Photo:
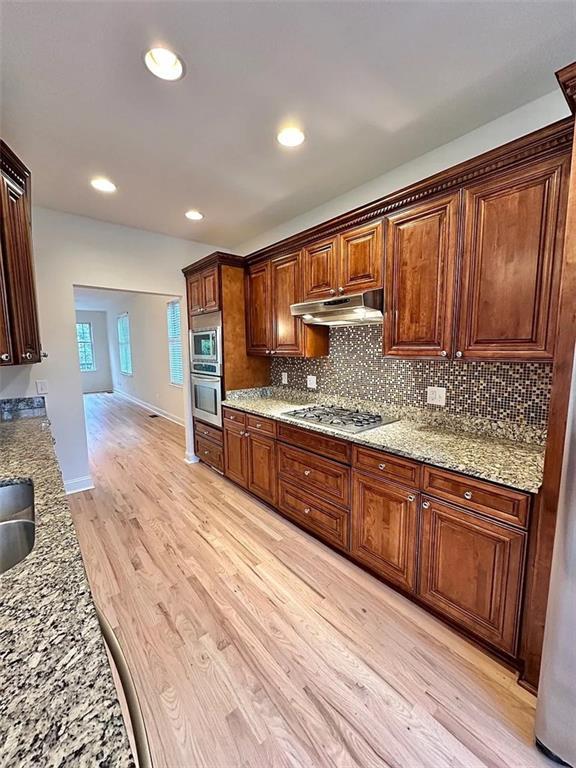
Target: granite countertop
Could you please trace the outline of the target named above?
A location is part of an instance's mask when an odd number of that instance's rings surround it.
[[[322,425],[307,423],[286,415],[284,412],[311,404],[270,396],[239,392],[229,392],[221,405],[296,425],[302,428],[323,433],[358,444],[392,453],[528,492],[538,492],[542,482],[545,446],[516,441],[488,434],[477,434],[455,428],[454,424],[444,425],[402,418],[393,423],[355,434],[348,433]]]
[[[127,768],[134,765],[124,723],[72,520],[70,514],[47,420],[38,416],[0,424],[0,486],[23,481],[33,483],[35,495],[36,544],[29,556],[0,577],[0,766],[24,768],[31,766],[50,768],[58,766]]]

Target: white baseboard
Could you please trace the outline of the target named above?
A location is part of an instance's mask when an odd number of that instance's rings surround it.
[[[186,452],[184,460],[186,464],[194,464],[199,462],[199,460],[197,456],[193,453]]]
[[[87,476],[81,477],[65,482],[64,485],[67,496],[68,495],[92,489],[95,487],[92,481],[92,477],[89,475]]]
[[[113,393],[135,404],[183,427],[185,426],[184,419],[174,415],[158,407],[133,396],[126,393],[121,390],[114,388]]]

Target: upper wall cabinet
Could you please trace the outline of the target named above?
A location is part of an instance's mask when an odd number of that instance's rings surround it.
[[[41,360],[41,353],[33,266],[30,209],[30,173],[14,153],[4,143],[0,141],[0,161],[1,165],[0,190],[0,365],[11,365],[36,363]]]
[[[382,222],[375,222],[346,232],[333,238],[314,243],[303,250],[302,259],[304,300],[325,298],[382,287]]]
[[[402,357],[438,356],[449,357],[452,353],[453,313],[458,239],[458,226],[459,192],[449,196],[416,205],[389,217],[386,223],[386,319],[384,327],[384,354]]]
[[[464,189],[465,225],[462,258],[462,277],[460,315],[457,336],[457,357],[476,359],[506,359],[549,360],[553,357],[564,228],[568,171],[568,159],[555,158],[540,161],[522,169],[498,175]]]
[[[313,357],[328,355],[328,327],[306,326],[301,319],[293,317],[290,312],[290,305],[302,301],[302,286],[301,253],[297,252],[274,260],[250,266],[247,273],[246,284],[246,295],[248,330],[248,353],[252,355],[271,355],[301,357]]]
[[[207,312],[218,310],[220,307],[218,269],[217,265],[206,269],[200,272],[193,272],[187,275],[187,285],[188,307],[190,317]]]

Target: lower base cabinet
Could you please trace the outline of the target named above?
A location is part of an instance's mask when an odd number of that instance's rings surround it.
[[[510,655],[516,654],[526,533],[480,517],[467,511],[423,496],[420,548],[420,565],[419,596],[426,603],[453,621]]]
[[[209,440],[199,436],[196,436],[195,443],[195,453],[200,459],[221,472],[223,471],[224,467],[222,447]]]
[[[347,551],[349,550],[349,512],[317,498],[308,489],[302,488],[280,479],[278,486],[278,508],[286,515],[302,526],[315,533],[329,543]]]
[[[246,488],[248,484],[248,444],[246,438],[245,428],[243,424],[233,423],[228,423],[224,422],[224,475],[242,487]]]
[[[395,484],[370,477],[358,472],[353,472],[353,483],[351,552],[354,557],[391,582],[412,593],[416,587],[417,540],[418,520],[418,492],[403,488]]]
[[[248,487],[250,491],[272,505],[276,504],[276,446],[275,439],[256,433],[246,433],[248,449],[247,461],[248,465]]]

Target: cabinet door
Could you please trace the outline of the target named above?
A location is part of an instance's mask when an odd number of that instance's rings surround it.
[[[370,478],[354,471],[353,477],[352,528],[351,551],[354,556],[391,582],[411,591],[415,589],[417,545],[417,494],[388,482]]]
[[[3,175],[0,179],[2,249],[6,281],[14,363],[35,363],[40,361],[41,355],[33,265],[31,230],[28,202],[26,195],[9,186]]]
[[[201,273],[188,275],[186,280],[187,286],[188,307],[189,317],[202,313],[203,303],[202,284]]]
[[[7,287],[3,263],[2,243],[0,241],[0,365],[13,365],[12,347],[9,320],[7,297]]]
[[[462,290],[457,349],[459,357],[478,359],[520,359],[545,360],[553,357],[566,199],[568,160],[556,158],[540,161],[527,168],[497,176],[470,187],[464,191],[465,215],[465,229],[462,266]]]
[[[459,193],[438,200],[428,201],[397,213],[388,218],[386,224],[386,309],[384,329],[384,354],[402,357],[428,357],[433,356],[450,357],[452,353],[453,315],[457,251],[458,245]]]
[[[382,287],[383,259],[382,228],[382,222],[377,222],[343,233],[339,239],[339,261],[338,290],[339,294],[358,292]]]
[[[219,310],[219,292],[218,267],[216,266],[203,271],[201,275],[201,285],[202,289],[201,293],[204,311],[206,312]]]
[[[246,283],[247,335],[247,348],[248,354],[257,355],[266,355],[270,353],[272,347],[270,262],[265,262],[249,268]]]
[[[336,295],[337,291],[337,239],[334,238],[315,243],[303,250],[302,259],[303,285],[304,299],[318,299]]]
[[[275,439],[250,432],[248,440],[248,487],[251,492],[274,506],[276,499],[276,464]]]
[[[422,512],[419,594],[422,600],[453,621],[500,649],[512,655],[516,652],[525,543],[525,533],[479,517],[464,510],[424,497]]]
[[[303,331],[301,319],[292,316],[290,312],[290,305],[301,301],[301,270],[300,253],[295,253],[271,262],[272,316],[273,349],[277,355],[292,356],[303,354],[302,343]]]
[[[233,481],[243,487],[247,487],[248,477],[248,444],[243,426],[235,424],[229,425],[225,424],[223,433],[224,437],[224,474]]]

